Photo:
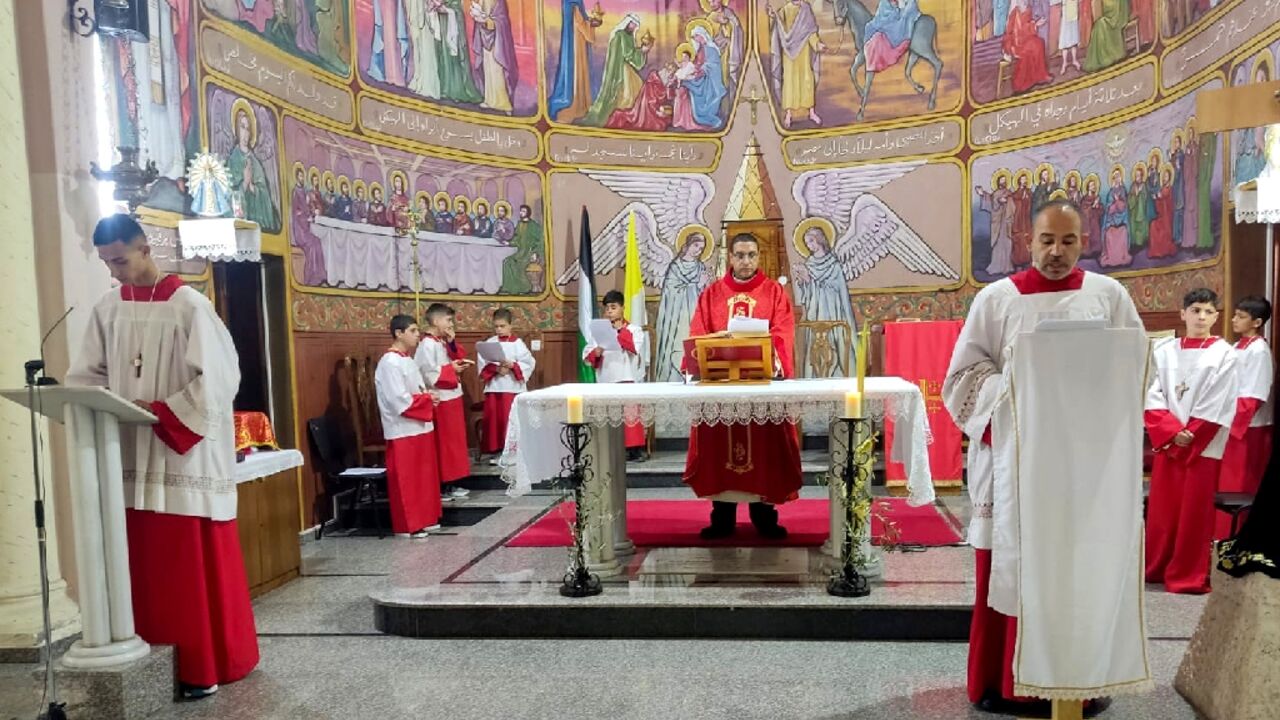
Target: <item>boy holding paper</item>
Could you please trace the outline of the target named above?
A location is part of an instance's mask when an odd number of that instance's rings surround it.
[[[454,323],[452,309],[441,303],[432,303],[426,311],[427,328],[415,354],[415,359],[429,391],[435,399],[435,434],[441,486],[469,477],[470,471],[466,432],[466,417],[460,375],[475,362],[459,355],[459,346],[453,341]],[[470,492],[455,484],[441,499],[450,500],[466,497]]]
[[[626,322],[623,316],[624,298],[622,292],[611,290],[605,294],[603,303],[605,319],[601,321],[593,321],[591,337],[583,351],[583,360],[596,369],[596,380],[601,383],[632,383],[645,381],[649,350],[647,334],[641,326]],[[628,461],[643,462],[645,458],[646,435],[643,425],[638,422],[628,422],[623,430]],[[616,340],[611,338],[606,335],[616,335]]]
[[[484,342],[477,345],[481,381],[485,383],[481,451],[486,454],[501,453],[505,443],[509,415],[516,395],[527,390],[527,381],[534,369],[535,361],[524,342],[513,334],[511,310],[502,307],[492,314],[494,335]],[[490,464],[496,464],[496,459],[491,459]]]

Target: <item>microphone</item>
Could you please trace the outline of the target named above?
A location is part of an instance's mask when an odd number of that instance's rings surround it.
[[[28,386],[34,385],[45,386],[58,384],[56,379],[43,374],[45,367],[44,352],[45,346],[50,336],[66,319],[76,306],[71,304],[62,314],[48,329],[40,341],[40,358],[27,361],[24,365],[26,376],[26,382]]]

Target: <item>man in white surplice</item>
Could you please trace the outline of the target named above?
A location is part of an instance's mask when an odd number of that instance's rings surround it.
[[[976,297],[955,348],[943,387],[943,401],[957,424],[970,439],[967,469],[973,511],[968,540],[975,549],[976,592],[969,648],[968,691],[970,700],[983,710],[1021,714],[1040,710],[1026,706],[1032,701],[1014,694],[1013,662],[1017,632],[1017,531],[1009,466],[994,461],[1016,439],[1012,428],[992,428],[993,413],[1008,391],[1006,371],[1018,333],[1033,330],[1041,319],[1102,319],[1107,327],[1143,327],[1131,298],[1116,280],[1075,267],[1081,252],[1081,211],[1070,201],[1056,200],[1045,205],[1035,216],[1031,243],[1032,267],[983,288]]]

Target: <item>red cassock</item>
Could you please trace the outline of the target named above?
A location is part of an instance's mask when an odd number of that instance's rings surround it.
[[[798,435],[794,424],[755,423],[748,425],[696,425],[692,428],[684,480],[699,497],[711,497],[730,490],[759,495],[764,502],[778,504],[794,499],[802,483]],[[741,282],[728,275],[706,288],[699,298],[690,327],[690,337],[726,330],[730,316],[745,316],[769,320],[775,357],[785,378],[793,377],[794,318],[790,300],[779,283],[758,272],[751,280]]]
[[[399,534],[412,533],[437,524],[442,512],[439,488],[435,430],[429,432],[386,440],[386,461],[388,485],[388,498],[393,532]],[[414,395],[412,405],[401,414],[407,417],[434,423],[434,401],[428,393]]]
[[[439,402],[435,408],[434,431],[440,483],[449,483],[468,477],[471,472],[467,435],[465,395]],[[450,364],[444,367],[435,385],[436,389],[449,390],[459,388],[460,382],[456,372]],[[460,342],[445,342],[446,353],[451,361],[466,358],[465,350]]]
[[[1015,92],[1023,92],[1039,84],[1052,80],[1047,68],[1044,41],[1039,37],[1030,9],[1013,9],[1009,15],[1003,42],[1003,51],[1014,59],[1012,86]]]
[[[1255,398],[1237,398],[1237,410],[1221,463],[1217,488],[1218,492],[1232,492],[1256,495],[1271,451],[1271,427],[1249,427],[1250,421],[1262,403]],[[1215,522],[1214,539],[1223,540],[1230,536],[1232,528],[1231,515],[1218,510]],[[1240,523],[1245,519],[1243,514]]]
[[[1191,445],[1182,448],[1172,444],[1173,438],[1183,427],[1176,417],[1167,410],[1147,410],[1144,414],[1144,422],[1153,447],[1160,448],[1154,455],[1147,511],[1145,541],[1145,574],[1147,583],[1163,583],[1167,591],[1173,593],[1204,593],[1210,591],[1209,580],[1214,493],[1221,466],[1220,459],[1203,457],[1202,453],[1219,431],[1219,426],[1195,417],[1184,427],[1194,436]]]
[[[125,510],[133,607],[137,634],[151,644],[175,644],[178,656],[177,678],[182,683],[198,687],[230,683],[247,676],[259,662],[257,635],[236,521],[130,509]],[[150,408],[160,421],[152,426],[154,433],[173,451],[183,455],[204,438],[187,428],[166,404],[157,400]]]

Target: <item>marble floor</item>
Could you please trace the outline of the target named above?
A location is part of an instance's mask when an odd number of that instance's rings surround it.
[[[473,526],[451,528],[426,540],[332,536],[304,545],[303,577],[255,601],[263,661],[253,674],[204,701],[177,704],[157,718],[349,718],[430,716],[452,718],[697,718],[911,719],[990,717],[969,708],[964,689],[966,646],[963,642],[837,642],[833,641],[484,639],[419,640],[382,635],[373,627],[373,595],[408,589],[471,604],[519,594],[522,602],[551,601],[566,559],[564,548],[505,548],[503,542],[560,499],[547,491],[512,500],[497,492],[477,491],[465,502],[499,509]],[[823,593],[810,549],[657,550],[641,554],[605,590],[612,602],[649,602],[666,597],[721,602],[726,594],[746,604],[844,603]],[[1118,699],[1105,718],[1173,720],[1198,717],[1169,686],[1204,604],[1204,597],[1173,596],[1149,587],[1147,605],[1151,658],[1159,687],[1153,695]],[[872,596],[884,603],[963,604],[972,602],[972,550],[965,546],[887,554]],[[0,720],[35,717],[38,687],[33,666],[0,665]],[[689,497],[686,489],[659,488],[634,490],[636,497]],[[943,508],[963,524],[968,511],[963,497],[946,497]],[[804,494],[821,497],[824,489],[807,487]],[[744,578],[742,567],[757,568]]]

